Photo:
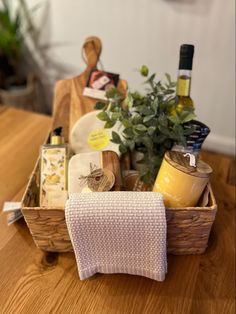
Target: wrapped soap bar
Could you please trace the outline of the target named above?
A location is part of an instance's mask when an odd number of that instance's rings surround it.
[[[120,190],[122,185],[120,169],[119,158],[115,152],[109,151],[102,152],[97,152],[83,153],[77,154],[72,157],[69,162],[68,171],[68,190],[69,194],[83,192],[88,192],[116,190]]]

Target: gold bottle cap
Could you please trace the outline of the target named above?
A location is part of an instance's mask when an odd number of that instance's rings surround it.
[[[211,167],[208,164],[201,160],[196,160],[196,167],[192,166],[190,166],[189,159],[188,157],[184,157],[184,154],[180,152],[174,151],[170,151],[166,152],[165,157],[164,157],[167,162],[177,169],[190,175],[205,178],[209,177],[210,175],[213,171]]]
[[[50,140],[50,144],[53,145],[57,145],[64,144],[64,137],[56,135],[52,135]]]
[[[65,143],[64,141],[64,137],[61,135],[62,131],[62,127],[57,127],[59,128],[54,129],[51,135],[50,142],[51,145],[60,145]]]

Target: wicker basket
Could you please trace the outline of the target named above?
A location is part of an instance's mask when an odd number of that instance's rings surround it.
[[[199,254],[204,252],[207,246],[211,228],[215,218],[217,207],[213,193],[209,185],[209,199],[207,207],[181,208],[172,208],[166,209],[167,223],[167,230],[168,252],[174,254]],[[47,251],[62,252],[73,251],[72,246],[67,229],[65,219],[65,213],[63,209],[52,208],[48,209],[39,207],[39,163],[38,161],[29,182],[22,201],[22,210],[24,217],[36,244],[39,248]],[[78,77],[68,80],[58,82],[55,91],[53,128],[63,125],[64,135],[67,140],[69,131],[73,124],[81,115],[92,110],[96,101],[82,96],[82,91],[90,71],[96,64],[101,51],[101,42],[97,37],[87,38],[83,47],[85,55],[87,58],[87,69]],[[125,82],[121,81],[118,88],[122,91],[126,86]]]
[[[172,208],[166,209],[167,223],[167,232],[168,252],[174,254],[199,254],[204,252],[207,247],[210,231],[215,218],[217,208],[214,196],[210,187],[210,192],[209,203],[207,207],[179,208]],[[22,210],[25,219],[35,242],[39,248],[46,251],[63,252],[72,251],[72,247],[66,225],[64,210],[55,208],[46,209],[39,207],[39,169],[38,163],[32,175],[23,199]]]

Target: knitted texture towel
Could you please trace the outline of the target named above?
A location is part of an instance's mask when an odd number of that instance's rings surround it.
[[[96,273],[125,273],[143,276],[160,281],[164,281],[167,270],[166,241],[166,224],[165,209],[162,197],[159,193],[149,192],[95,192],[91,193],[78,193],[72,194],[66,205],[66,220],[67,226],[75,253],[79,275],[81,280],[85,279]]]

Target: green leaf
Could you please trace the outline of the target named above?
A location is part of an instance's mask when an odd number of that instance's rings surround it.
[[[163,114],[159,116],[158,119],[158,123],[159,125],[164,127],[167,128],[168,128],[168,123],[167,116],[164,114]]]
[[[119,134],[114,131],[112,131],[112,137],[111,141],[116,144],[121,144],[121,142],[122,142],[120,137]]]
[[[179,115],[173,116],[174,115],[168,117],[168,119],[174,124],[179,124],[180,122],[180,120],[178,116]]]
[[[176,144],[183,145],[185,148],[186,146],[187,145],[185,136],[179,136],[175,141],[178,143]]]
[[[132,128],[125,128],[122,132],[122,133],[126,139],[127,138],[131,139],[135,136],[134,135]]]
[[[102,121],[110,121],[110,119],[107,113],[103,111],[104,112],[101,112],[97,114],[97,118],[101,120]]]
[[[99,110],[104,109],[106,107],[106,103],[101,102],[97,102],[95,105],[94,109]]]
[[[132,96],[133,100],[137,101],[138,100],[142,100],[143,97],[139,92],[135,91],[135,92],[129,94]]]
[[[145,115],[152,115],[154,112],[149,108],[145,105],[141,105],[137,107],[137,111],[142,114]]]
[[[176,97],[172,97],[165,100],[167,101],[165,102],[167,107],[170,107],[175,105],[177,101],[176,102]]]
[[[145,117],[144,116],[143,122],[145,123],[149,121],[156,116],[154,115],[149,115]]]
[[[175,125],[173,128],[174,131],[179,134],[183,134],[184,129],[183,128],[180,124],[179,125]]]
[[[131,93],[128,93],[125,99],[125,103],[127,104],[129,108],[132,108],[133,106],[133,98]]]
[[[107,90],[105,95],[108,99],[113,98],[118,95],[117,89],[115,88],[111,88]]]
[[[171,88],[176,87],[177,83],[175,82],[171,82],[170,85],[170,87],[173,87]]]
[[[146,132],[147,129],[146,126],[142,125],[143,124],[139,124],[134,126],[135,131],[141,132],[143,132],[141,133]]]
[[[118,119],[121,117],[121,113],[119,112],[113,112],[111,116],[111,119],[114,121],[120,120]]]
[[[155,73],[151,75],[145,83],[153,83],[153,82],[155,78],[156,74]]]
[[[136,113],[135,113],[132,118],[131,120],[133,124],[140,124],[142,122],[142,118],[140,114]]]
[[[159,134],[156,138],[155,136],[155,143],[160,144],[164,142],[167,138],[167,136],[162,134],[160,136]]]
[[[158,128],[162,134],[166,135],[167,136],[171,135],[170,134],[170,130],[167,128],[161,125],[159,125]]]
[[[164,93],[167,95],[175,93],[175,90],[171,89],[167,89]]]
[[[165,74],[166,78],[169,84],[171,83],[171,78],[170,74],[166,73]]]
[[[127,148],[126,147],[123,143],[119,145],[119,151],[123,154],[127,152]]]
[[[107,108],[110,112],[115,112],[113,111],[118,112],[119,112],[119,108],[117,107],[117,103],[115,102],[110,101]]]
[[[157,114],[158,104],[158,98],[156,98],[151,104],[151,108],[154,112],[155,116]]]
[[[104,128],[112,128],[115,124],[117,122],[113,121],[110,120],[106,122],[104,126]]]
[[[123,119],[122,121],[122,125],[123,124],[125,128],[129,128],[132,127],[132,123],[127,119]]]
[[[147,128],[149,129],[147,130],[149,135],[153,135],[156,129],[156,127],[155,126],[151,126]]]
[[[158,124],[158,122],[157,118],[154,118],[148,122],[149,125],[147,126],[154,126],[156,128]]]
[[[192,112],[188,112],[187,110],[187,112],[183,110],[179,116],[179,117],[181,121],[181,123],[185,123],[190,121],[196,118],[196,115]]]

